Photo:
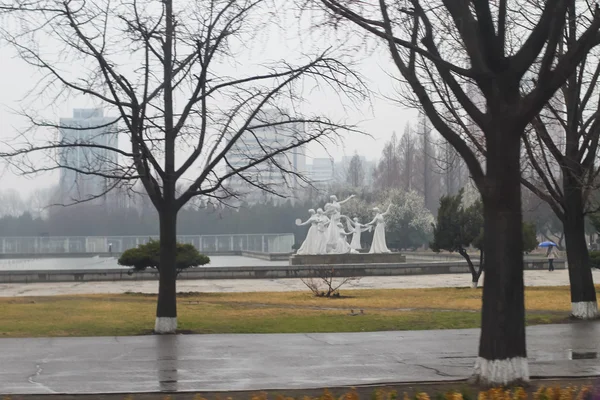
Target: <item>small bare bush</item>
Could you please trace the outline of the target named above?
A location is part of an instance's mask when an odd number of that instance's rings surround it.
[[[335,270],[334,268],[319,268],[311,270],[309,277],[301,278],[301,280],[311,291],[316,297],[340,297],[339,289],[343,286],[350,283],[357,283],[362,277],[336,277]]]

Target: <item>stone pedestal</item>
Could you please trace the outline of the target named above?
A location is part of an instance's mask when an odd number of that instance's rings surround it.
[[[400,253],[380,253],[376,254],[362,253],[349,253],[347,254],[333,254],[311,255],[299,255],[295,254],[290,257],[289,261],[290,265],[346,265],[350,264],[354,265],[359,264],[394,264],[406,262],[406,257]]]

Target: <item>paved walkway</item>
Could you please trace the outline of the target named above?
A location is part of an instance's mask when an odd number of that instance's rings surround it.
[[[0,284],[0,297],[25,296],[51,296],[51,295],[120,293],[131,292],[157,293],[157,281],[117,281],[115,282],[70,282],[15,284]],[[298,291],[306,290],[305,286],[300,279],[232,279],[228,280],[178,280],[178,292],[219,292]],[[365,277],[347,286],[348,288],[361,289],[423,288],[444,287],[465,287],[470,285],[470,274],[443,274],[435,275],[390,276],[386,277]],[[567,270],[557,270],[551,273],[547,271],[525,271],[525,282],[527,286],[562,286],[569,285],[568,274]],[[600,282],[600,270],[595,269],[593,273],[595,282]]]
[[[155,392],[160,391],[209,391],[297,389],[383,383],[447,381],[467,378],[471,373],[478,347],[479,329],[461,330],[357,333],[245,335],[198,335],[25,339],[0,339],[1,366],[0,371],[0,394]],[[531,377],[575,377],[600,375],[600,364],[597,358],[600,351],[600,322],[528,327],[528,343]]]

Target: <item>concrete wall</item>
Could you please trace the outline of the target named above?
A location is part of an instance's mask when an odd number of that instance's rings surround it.
[[[251,251],[241,251],[238,255],[245,257],[260,259],[268,261],[288,261],[292,253],[267,253]]]
[[[403,263],[406,261],[406,257],[400,253],[348,253],[344,254],[329,254],[307,255],[301,255],[295,254],[289,258],[289,264],[294,266],[327,265],[354,265],[365,264],[369,265],[374,264],[392,264]]]
[[[345,277],[412,275],[457,273],[469,273],[468,266],[463,262],[430,262],[428,263],[369,264],[347,265],[284,266],[230,267],[205,267],[195,268],[181,273],[178,279],[257,279],[298,278],[316,276],[320,271],[334,269],[336,276]],[[153,270],[131,274],[128,269],[105,269],[103,270],[68,270],[8,271],[0,271],[0,283],[62,282],[87,281],[158,280],[158,273]],[[525,269],[547,269],[547,262],[526,262]],[[555,261],[555,269],[565,269],[564,261]]]
[[[87,258],[96,257],[106,258],[110,257],[119,258],[122,253],[117,252],[107,253],[109,252],[86,253],[77,252],[79,253],[8,253],[4,254],[0,253],[0,259],[19,259],[68,258]],[[287,261],[292,253],[266,253],[255,251],[223,251],[213,252],[209,251],[202,253],[209,256],[241,256],[271,261]]]
[[[410,260],[417,260],[440,261],[463,260],[465,259],[459,253],[440,252],[440,253],[421,251],[407,251],[402,253]],[[536,253],[534,254],[524,254],[524,261],[535,260],[547,260],[545,254]],[[479,260],[479,253],[469,253],[470,256],[473,261]]]
[[[88,253],[75,252],[73,253],[4,253],[0,253],[0,259],[40,259],[47,258],[51,259],[66,258],[88,258],[97,257],[106,258],[113,257],[117,258],[120,257],[121,253],[115,252],[110,253],[106,252]]]
[[[158,235],[143,235],[141,236],[84,236],[62,237],[47,236],[39,237],[0,237],[0,254],[42,254],[81,253],[87,254],[108,253],[110,248],[115,254],[148,242],[150,238],[158,239]],[[280,234],[234,234],[212,235],[177,235],[178,242],[192,244],[202,253],[214,252],[239,251],[245,250],[264,252],[290,252],[294,243],[294,235],[290,232]]]

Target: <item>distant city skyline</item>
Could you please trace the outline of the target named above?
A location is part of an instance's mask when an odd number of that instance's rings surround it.
[[[46,173],[42,174],[38,177],[26,177],[17,175],[6,169],[0,172],[5,188],[14,189],[26,197],[30,195],[35,189],[56,187],[60,190],[64,189],[68,179],[69,173],[62,169],[53,173]],[[338,164],[338,169],[345,159],[349,159],[358,152],[358,149],[350,151],[344,151],[348,148],[342,143],[334,148],[336,152],[331,151],[332,147],[328,147],[324,149],[317,146],[304,146],[303,155],[305,167],[304,172],[310,175],[313,162],[317,160],[318,163],[325,159],[333,159],[334,164]],[[71,109],[67,118],[64,113],[58,119],[60,125],[68,126],[69,121],[76,121],[75,112],[86,110],[100,110],[103,120],[109,122],[117,117],[106,115],[105,110],[97,107],[93,107],[87,108],[82,106],[78,106]],[[369,164],[376,164],[377,160],[380,157],[381,151],[371,156],[360,155]],[[128,143],[122,138],[112,142],[111,146],[118,143],[117,147],[123,149]],[[393,131],[401,129],[399,127],[395,127],[389,130],[389,135],[391,138]],[[390,139],[386,136],[377,147],[383,147],[383,143]],[[59,135],[62,135],[62,129],[59,129]],[[374,144],[375,140],[370,139]],[[366,148],[371,149],[371,145]],[[75,132],[75,130],[69,130]]]
[[[78,171],[94,171],[101,173],[108,174],[118,163],[117,153],[106,149],[77,147],[65,147],[58,150],[59,164],[64,167],[60,169],[59,186],[60,201],[66,204],[70,202],[95,198],[94,203],[107,203],[106,193],[110,188],[110,183],[107,178],[99,175],[82,173]],[[85,109],[76,107],[73,111],[72,117],[60,119],[60,141],[68,144],[79,143],[118,148],[118,139],[117,124],[111,124],[116,118],[104,116],[104,110],[100,108]]]
[[[234,175],[228,179],[226,187],[240,197],[235,203],[246,203],[251,204],[268,201],[274,202],[303,200],[308,193],[304,190],[307,185],[298,175],[302,175],[318,188],[323,189],[334,183],[346,182],[346,175],[350,161],[356,153],[349,155],[344,155],[338,160],[332,157],[306,157],[306,146],[302,146],[290,151],[276,155],[274,162],[267,162],[246,171],[242,176]],[[304,134],[302,124],[293,124],[286,127],[269,127],[253,130],[251,134],[243,135],[227,157],[227,170],[242,168],[254,157],[260,157],[266,149],[287,145],[295,134]],[[374,161],[368,160],[364,156],[359,155],[364,167],[365,179],[365,185],[371,185],[373,180]],[[273,109],[266,109],[260,115],[260,119],[274,122],[282,119],[281,111]],[[259,189],[252,183],[264,185],[278,194]],[[284,176],[277,165],[281,166],[291,173]]]
[[[306,170],[306,148],[302,146],[292,150],[278,154],[272,159],[247,169],[240,175],[233,175],[227,181],[225,186],[234,193],[240,196],[239,202],[254,203],[268,201],[279,201],[281,197],[294,199],[299,197],[298,191],[302,188],[300,179],[296,174],[304,174]],[[234,171],[245,167],[255,159],[259,159],[275,149],[291,145],[299,135],[304,136],[304,126],[300,123],[289,124],[252,129],[252,132],[244,132],[236,144],[226,156],[227,164],[226,171]],[[280,110],[268,109],[261,112],[258,118],[260,124],[284,121],[285,117]],[[274,193],[259,189],[258,185],[261,185]],[[281,171],[280,167],[291,172],[286,175]]]
[[[389,76],[389,67],[393,64],[385,48],[378,48],[365,44],[359,52],[354,47],[350,54],[343,49],[338,49],[342,60],[351,55],[353,65],[373,92],[368,99],[341,104],[338,94],[308,88],[303,92],[302,113],[327,117],[335,121],[353,124],[364,133],[345,133],[334,141],[325,141],[324,145],[312,144],[306,147],[306,159],[309,164],[313,158],[333,157],[337,163],[344,155],[351,156],[357,151],[371,161],[379,157],[386,141],[391,137],[393,131],[401,131],[406,122],[416,123],[417,111],[404,107],[391,99],[398,98],[400,88],[394,78]],[[105,116],[119,116],[118,111],[95,102],[86,96],[59,96],[53,101],[48,100],[49,93],[45,96],[27,96],[41,76],[38,70],[26,64],[10,46],[0,47],[3,63],[3,72],[0,76],[0,140],[10,140],[29,127],[29,121],[20,114],[19,110],[26,109],[37,115],[42,119],[55,122],[64,117],[70,117],[73,108],[95,108],[103,106]],[[303,63],[305,55],[319,53],[325,49],[331,49],[333,39],[311,34],[303,35],[297,34],[307,28],[306,21],[291,19],[284,30],[275,24],[266,30],[259,40],[252,40],[235,49],[237,65],[225,65],[228,75],[251,74],[274,62],[285,60],[291,64]],[[26,177],[17,175],[14,169],[8,169],[2,176],[3,187],[16,189],[25,196],[31,193],[37,188],[57,185],[59,181],[59,172],[52,172]],[[40,129],[37,135],[40,139],[58,134],[50,129]],[[126,148],[131,147],[125,135],[121,135],[120,144]],[[131,60],[117,60],[125,64]],[[351,47],[357,43],[344,43]]]

